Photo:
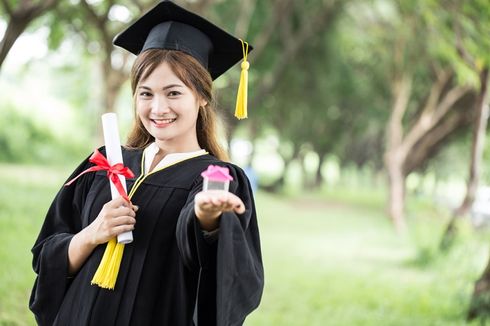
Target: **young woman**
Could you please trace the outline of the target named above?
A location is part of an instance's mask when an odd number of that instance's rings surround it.
[[[120,198],[111,200],[109,184],[105,171],[84,174],[72,185],[61,189],[50,208],[33,250],[33,266],[37,276],[29,305],[40,325],[241,325],[247,315],[259,305],[263,287],[263,272],[255,208],[249,182],[240,168],[226,161],[226,153],[220,146],[215,133],[216,116],[212,91],[212,80],[224,72],[223,63],[215,58],[224,48],[214,25],[168,1],[163,1],[124,32],[115,41],[134,45],[135,35],[147,36],[134,52],[139,53],[132,70],[131,81],[135,104],[135,123],[123,152],[124,165],[129,167],[137,177],[126,181],[128,188],[132,193],[131,204]],[[132,229],[134,241],[126,246],[114,290],[103,289],[90,283],[103,255],[105,243],[115,236]],[[227,167],[233,179],[229,191],[202,191],[202,173],[210,164]],[[70,179],[93,165],[86,159],[76,170]],[[231,66],[234,59],[224,65]]]

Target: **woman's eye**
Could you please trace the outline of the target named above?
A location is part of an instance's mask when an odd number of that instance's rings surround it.
[[[181,94],[180,92],[176,91],[170,91],[168,94],[168,96],[177,96]]]
[[[152,94],[148,92],[142,92],[138,95],[140,95],[140,97],[151,97]]]

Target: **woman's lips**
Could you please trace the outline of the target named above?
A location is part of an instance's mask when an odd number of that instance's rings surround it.
[[[155,127],[160,128],[165,127],[171,124],[176,121],[176,118],[166,118],[164,119],[150,119],[150,120]]]

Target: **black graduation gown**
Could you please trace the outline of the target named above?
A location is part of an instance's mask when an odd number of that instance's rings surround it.
[[[132,198],[133,204],[138,205],[137,220],[133,233],[134,241],[125,247],[117,282],[114,290],[106,290],[90,284],[92,278],[101,260],[106,244],[98,246],[90,256],[76,275],[69,277],[68,272],[68,248],[71,238],[94,220],[104,204],[110,200],[109,182],[104,171],[87,173],[70,186],[61,188],[48,212],[39,236],[33,248],[33,268],[37,275],[30,299],[30,308],[34,313],[39,325],[217,325],[227,326],[243,324],[246,315],[258,306],[263,291],[263,271],[257,222],[252,192],[247,178],[240,168],[232,164],[220,161],[210,155],[204,155],[183,161],[148,176],[137,189]],[[211,164],[227,166],[234,180],[230,184],[230,190],[242,199],[246,207],[246,212],[240,215],[230,212],[221,215],[218,241],[211,243],[206,242],[194,213],[193,197],[202,189],[202,178],[199,174]],[[141,150],[123,150],[124,163],[137,175],[141,174]],[[85,160],[69,179],[93,165]],[[134,185],[136,179],[127,179],[128,190]]]

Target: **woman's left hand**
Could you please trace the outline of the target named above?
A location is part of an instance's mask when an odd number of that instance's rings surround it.
[[[245,206],[242,200],[234,194],[223,190],[209,190],[200,192],[195,196],[194,203],[195,213],[200,223],[202,230],[211,231],[217,228],[219,224],[219,218],[223,212],[229,211],[233,211],[239,214],[245,213]]]

